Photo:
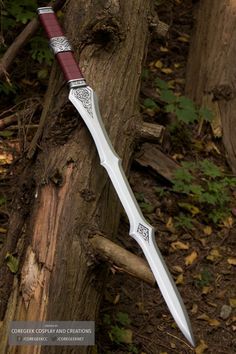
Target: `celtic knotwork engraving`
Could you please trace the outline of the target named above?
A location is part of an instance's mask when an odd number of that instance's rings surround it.
[[[50,39],[50,46],[53,51],[54,55],[61,52],[72,51],[72,48],[69,42],[66,37],[62,36],[58,37],[54,37]]]
[[[74,95],[82,104],[92,118],[93,118],[92,107],[92,95],[91,90],[86,87],[82,87],[74,90]]]
[[[149,242],[149,229],[143,225],[139,223],[137,230],[138,233],[143,237],[145,241]]]

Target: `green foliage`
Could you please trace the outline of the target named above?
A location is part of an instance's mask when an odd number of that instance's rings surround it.
[[[7,37],[8,33],[12,32],[13,33],[18,29],[15,25],[23,25],[36,16],[37,2],[36,0],[22,0],[24,1],[16,0],[15,1],[9,0],[4,0],[2,3],[1,19],[2,25],[1,25],[3,40]],[[37,36],[32,39],[29,43],[30,48],[29,50],[33,59],[41,64],[41,63],[45,63],[47,65],[51,65],[53,58],[53,56],[48,46],[47,40],[42,36]],[[15,93],[13,89],[1,83],[0,87],[0,91],[7,95],[12,92]]]
[[[191,229],[193,227],[192,222],[192,218],[197,216],[201,219],[200,221],[212,222],[217,224],[225,219],[230,214],[229,203],[231,200],[230,188],[236,187],[236,178],[232,177],[225,177],[219,167],[207,159],[202,161],[194,163],[182,163],[182,166],[176,170],[173,180],[173,184],[172,191],[176,193],[182,193],[184,201],[177,204],[187,212],[184,214],[182,213],[176,217],[176,224],[177,226]],[[186,205],[190,206],[187,209]]]
[[[200,274],[199,280],[198,278],[195,282],[196,286],[201,287],[208,286],[209,284],[212,280],[212,275],[209,271],[208,269],[204,268]]]
[[[179,215],[174,218],[175,220],[175,226],[178,228],[185,228],[191,230],[194,228],[193,225],[192,221],[192,217],[181,212]]]
[[[30,20],[34,17],[35,17],[37,6],[37,1],[35,0],[22,0],[24,1],[17,0],[11,1],[13,0],[4,0],[3,3],[3,9],[1,14],[2,16],[2,28],[3,30],[7,30],[11,29],[15,27],[15,23],[18,22],[24,24],[26,24],[28,20]]]
[[[158,78],[155,81],[155,83],[158,88],[160,92],[160,98],[165,104],[165,111],[170,113],[174,113],[179,121],[177,122],[181,122],[187,124],[193,123],[202,119],[206,121],[212,121],[212,113],[207,108],[203,107],[199,109],[193,101],[184,96],[179,96],[175,95],[166,82]]]
[[[107,327],[110,340],[116,344],[119,345],[125,346],[126,348],[127,353],[134,353],[134,354],[138,353],[138,351],[134,344],[132,342],[132,338],[133,334],[132,331],[127,327],[130,325],[131,321],[128,314],[124,312],[117,312],[113,318],[108,314],[105,314],[103,318],[103,324]]]
[[[19,266],[19,260],[11,254],[9,253],[8,252],[5,258],[5,262],[6,260],[7,265],[11,272],[15,274],[16,273],[17,273]]]
[[[40,64],[44,62],[45,63],[49,65],[51,65],[53,60],[53,55],[51,51],[48,46],[48,41],[42,36],[36,36],[38,37],[34,37],[30,42],[30,47],[31,45],[30,52],[31,54],[33,59],[39,62]]]
[[[150,98],[146,98],[143,103],[143,104],[145,108],[154,109],[152,110],[158,109],[158,106],[155,101]]]

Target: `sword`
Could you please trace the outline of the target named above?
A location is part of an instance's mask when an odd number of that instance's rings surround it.
[[[165,301],[175,321],[186,338],[195,347],[195,342],[189,318],[184,304],[181,297],[158,248],[155,240],[154,229],[145,219],[140,209],[126,177],[121,164],[121,160],[116,153],[105,130],[99,110],[98,101],[97,97],[92,88],[87,85],[78,65],[75,60],[73,51],[58,22],[52,7],[42,7],[37,9],[40,21],[48,37],[50,46],[64,74],[66,80],[69,85],[69,99],[75,107],[84,121],[92,136],[96,146],[100,159],[100,163],[106,170],[110,178],[129,219],[130,227],[129,235],[134,238],[142,249],[156,280]]]

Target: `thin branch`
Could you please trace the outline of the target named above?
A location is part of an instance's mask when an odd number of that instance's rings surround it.
[[[89,240],[96,255],[98,255],[102,259],[112,264],[115,269],[120,272],[124,272],[137,278],[147,283],[152,286],[155,286],[156,282],[154,277],[146,261],[130,252],[106,238],[102,236],[98,235],[93,235]]]
[[[9,82],[9,76],[8,71],[18,53],[25,44],[31,39],[38,29],[39,27],[39,22],[37,18],[33,18],[27,25],[21,33],[17,36],[15,40],[6,51],[1,59],[0,64],[0,78],[5,77],[5,80]],[[61,8],[62,8],[65,3],[65,0],[57,0],[54,4],[50,3],[47,5],[53,7],[55,11],[57,11]]]

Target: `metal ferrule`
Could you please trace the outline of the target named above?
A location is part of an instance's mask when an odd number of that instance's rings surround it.
[[[69,86],[70,89],[74,88],[83,87],[87,86],[86,82],[84,78],[80,78],[82,79],[69,80],[68,82]]]
[[[61,36],[57,37],[54,37],[49,40],[49,44],[55,56],[57,53],[64,52],[73,51],[73,50],[69,42],[65,36]]]
[[[51,8],[53,7],[41,7],[37,9],[38,14],[41,15],[41,14],[54,13],[53,9]]]

